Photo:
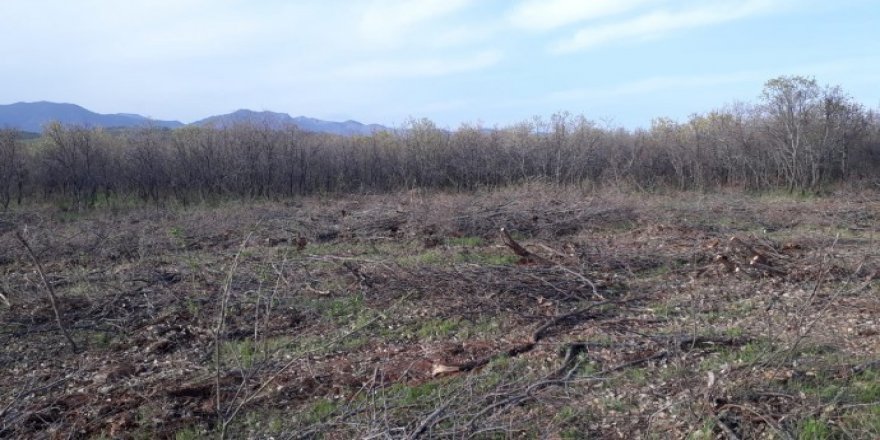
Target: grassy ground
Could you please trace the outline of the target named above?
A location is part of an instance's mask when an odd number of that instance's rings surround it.
[[[57,297],[61,321],[79,348],[75,354],[57,326],[44,282],[12,230],[0,236],[0,373],[0,438],[243,438],[536,438],[880,438],[880,306],[877,244],[880,197],[877,193],[850,193],[818,198],[736,194],[585,194],[576,190],[530,186],[466,195],[411,193],[275,203],[236,203],[183,210],[130,209],[72,214],[37,208],[5,214],[33,249]]]

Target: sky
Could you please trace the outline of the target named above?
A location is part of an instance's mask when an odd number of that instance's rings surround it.
[[[413,0],[0,0],[0,104],[37,101],[71,102],[100,113],[138,113],[154,118],[187,122],[240,109],[268,110],[338,121],[350,119],[399,127],[411,119],[429,118],[442,127],[454,128],[464,123],[499,127],[564,111],[610,126],[647,127],[655,116],[681,120],[737,101],[756,102],[765,81],[783,74],[813,77],[821,84],[838,85],[869,109],[880,108],[880,3],[873,0]]]

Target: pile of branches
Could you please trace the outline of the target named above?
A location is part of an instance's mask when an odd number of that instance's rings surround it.
[[[725,244],[719,239],[714,239],[705,246],[711,251],[716,251],[711,264],[700,269],[698,276],[713,268],[721,268],[722,272],[729,274],[741,274],[751,278],[777,277],[793,283],[809,279],[838,280],[854,277],[863,278],[867,283],[878,277],[878,267],[873,267],[865,260],[860,261],[855,269],[834,252],[834,242],[826,252],[808,252],[803,244],[791,242],[782,244],[767,238],[732,236]]]

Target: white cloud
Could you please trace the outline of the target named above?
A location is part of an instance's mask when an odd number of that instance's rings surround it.
[[[552,51],[558,53],[568,53],[592,48],[617,41],[655,38],[677,30],[707,26],[740,19],[768,11],[780,5],[769,0],[748,0],[737,2],[722,2],[702,3],[698,6],[688,9],[672,12],[663,10],[647,13],[628,20],[597,26],[583,28],[569,38],[556,42],[552,47]]]
[[[525,0],[516,5],[509,13],[507,19],[513,26],[527,30],[546,31],[574,23],[616,15],[633,9],[644,4],[657,2],[657,0]]]
[[[673,90],[695,90],[703,88],[714,88],[739,84],[752,84],[756,85],[755,96],[766,80],[782,75],[794,75],[806,72],[816,75],[819,82],[823,84],[823,77],[832,77],[864,72],[866,67],[880,63],[880,57],[870,56],[868,57],[834,58],[818,62],[792,65],[768,66],[758,69],[743,70],[727,73],[715,73],[696,75],[655,76],[610,86],[559,90],[546,96],[545,100],[553,102],[611,99],[635,95],[642,95]]]
[[[406,60],[382,60],[370,61],[352,65],[340,69],[335,73],[340,77],[352,79],[381,79],[419,77],[436,77],[478,70],[495,65],[502,59],[502,55],[495,51],[486,51],[469,56],[458,58],[426,58]]]
[[[482,24],[482,26],[471,26],[463,25],[442,30],[433,33],[431,40],[432,45],[438,47],[442,47],[465,46],[487,41],[499,30],[498,27],[491,24]]]
[[[596,88],[580,88],[564,90],[551,93],[547,98],[551,101],[577,101],[593,99],[605,99],[631,95],[639,95],[662,91],[678,89],[693,89],[751,82],[762,81],[767,78],[766,72],[752,71],[744,71],[726,74],[667,76],[652,77],[608,87]]]
[[[394,47],[402,44],[410,33],[423,32],[422,25],[432,25],[434,21],[447,17],[466,8],[474,3],[474,0],[378,0],[371,2],[363,11],[357,28],[360,39],[368,43]]]

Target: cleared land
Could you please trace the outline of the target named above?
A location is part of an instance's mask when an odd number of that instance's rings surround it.
[[[341,198],[311,198],[289,203],[236,203],[175,210],[138,209],[100,210],[77,214],[38,209],[2,214],[13,225],[0,238],[0,438],[194,437],[225,435],[229,437],[322,438],[582,438],[880,438],[880,296],[878,292],[880,193],[864,192],[805,199],[786,196],[687,193],[670,195],[598,194],[536,185],[475,194],[403,194]],[[76,353],[58,327],[46,284],[56,293],[61,322],[77,346]],[[45,283],[16,233],[30,245],[45,277]]]

